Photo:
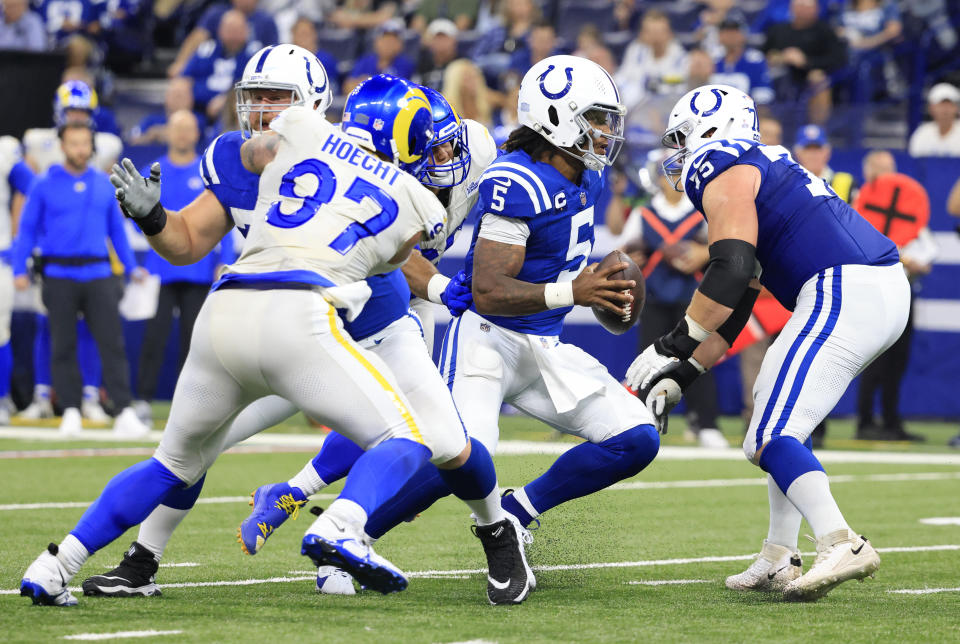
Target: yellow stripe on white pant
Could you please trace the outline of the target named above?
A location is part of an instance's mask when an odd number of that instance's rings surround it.
[[[334,307],[330,306],[328,312],[328,317],[333,337],[343,347],[373,376],[380,385],[391,397],[394,403],[411,432],[417,442],[424,444],[423,438],[416,424],[412,415],[406,405],[388,381],[339,330],[338,321]]]

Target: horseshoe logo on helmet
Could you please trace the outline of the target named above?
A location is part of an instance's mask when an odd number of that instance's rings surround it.
[[[572,86],[572,75],[573,67],[565,67],[566,85],[560,92],[551,92],[546,89],[544,83],[546,76],[556,68],[551,63],[544,72],[538,77],[540,90],[548,99],[555,100],[562,98],[569,92]]]
[[[723,97],[723,93],[718,89],[715,88],[710,90],[716,99],[716,103],[712,108],[701,113],[696,106],[696,101],[700,93],[699,91],[695,92],[690,101],[690,108],[694,115],[698,115],[702,117],[707,117],[711,116],[717,112],[721,106]]]
[[[319,87],[314,85],[312,77],[310,61],[306,56],[303,56],[306,66],[306,72],[308,84],[312,86],[315,93],[320,94],[326,90],[327,86],[327,79],[325,74],[323,80],[323,85]]]

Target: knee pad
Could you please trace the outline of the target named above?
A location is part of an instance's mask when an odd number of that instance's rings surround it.
[[[660,445],[659,434],[652,425],[647,424],[634,427],[606,440],[598,445],[618,455],[618,459],[610,465],[619,471],[620,479],[627,478],[640,472],[656,457]]]

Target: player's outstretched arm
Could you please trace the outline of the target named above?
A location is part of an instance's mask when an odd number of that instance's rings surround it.
[[[254,174],[260,175],[267,164],[275,157],[280,138],[275,132],[264,132],[245,141],[240,150],[241,160],[245,169]]]
[[[473,283],[472,289],[474,301],[478,313],[506,316],[524,315],[574,305],[601,306],[620,316],[626,314],[621,307],[633,301],[633,296],[629,291],[637,284],[632,280],[610,280],[609,276],[628,267],[625,263],[618,263],[597,272],[592,266],[585,270],[573,281],[544,284],[532,284],[515,278],[523,266],[526,247],[522,245],[503,243],[479,237],[474,250]]]
[[[453,316],[458,316],[465,312],[471,305],[473,301],[470,285],[464,271],[460,271],[452,280],[439,272],[435,266],[421,254],[418,250],[414,249],[402,269],[411,291],[416,296],[434,303],[445,305]]]

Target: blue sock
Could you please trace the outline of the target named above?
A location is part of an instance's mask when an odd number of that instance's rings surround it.
[[[161,504],[171,508],[181,510],[190,510],[195,504],[202,490],[205,479],[205,474],[198,482],[188,488],[178,487],[173,488],[162,500]]]
[[[418,469],[428,462],[432,452],[424,445],[405,438],[393,438],[383,442],[363,454],[356,462],[347,477],[343,491],[338,498],[347,499],[359,505],[369,517],[379,507],[395,495]]]
[[[659,448],[659,436],[652,425],[640,425],[597,444],[583,443],[569,450],[559,457],[546,473],[524,486],[525,495],[538,515],[566,501],[588,495],[634,475],[643,470],[657,455]],[[512,494],[502,500],[503,509],[516,516],[522,525],[528,525],[535,517],[516,500]]]
[[[822,465],[807,446],[791,436],[780,436],[769,442],[764,448],[760,458],[759,465],[761,469],[771,475],[781,490],[785,494],[793,481],[809,471],[824,471]]]
[[[331,484],[346,476],[355,463],[364,453],[362,449],[351,440],[335,432],[330,432],[325,439],[319,452],[312,461],[312,465],[325,484]]]
[[[433,464],[427,463],[417,471],[396,495],[369,517],[364,531],[370,536],[378,539],[400,523],[410,519],[428,508],[439,499],[451,494],[450,488],[441,477],[440,472]]]
[[[803,444],[806,448],[812,452],[813,452],[813,448],[812,437],[808,437],[806,441]]]
[[[52,383],[51,368],[51,344],[48,319],[46,315],[38,314],[36,318],[36,326],[34,340],[34,379],[35,385],[45,385],[49,387]]]
[[[466,462],[458,468],[449,470],[439,469],[439,475],[452,493],[459,498],[466,501],[485,499],[496,486],[496,473],[492,459],[484,444],[477,440],[471,438],[471,452]]]
[[[0,347],[0,398],[7,396],[9,394],[13,357],[11,346],[9,341]]]
[[[77,331],[77,357],[83,385],[87,387],[95,387],[99,389],[102,377],[101,366],[96,344],[85,321],[79,321]]]
[[[113,541],[129,528],[142,522],[165,498],[172,489],[183,486],[183,482],[157,460],[153,458],[130,467],[113,477],[108,483],[101,494],[85,512],[71,533],[81,542],[91,554]]]

